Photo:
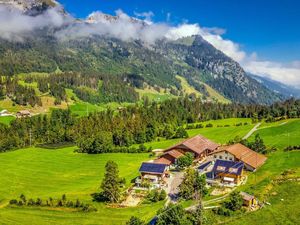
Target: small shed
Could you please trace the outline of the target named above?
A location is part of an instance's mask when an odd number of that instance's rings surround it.
[[[242,196],[243,200],[243,205],[247,207],[253,207],[257,206],[258,203],[256,198],[254,198],[256,197],[245,192],[241,192],[240,195]]]

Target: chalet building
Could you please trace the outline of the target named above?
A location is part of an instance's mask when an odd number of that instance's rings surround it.
[[[31,113],[27,110],[22,110],[18,112],[17,113],[16,115],[17,117],[18,118],[30,117],[31,115]]]
[[[180,157],[188,152],[192,153],[194,156],[196,161],[200,161],[204,159],[210,154],[214,152],[219,146],[219,145],[200,135],[197,135],[197,136],[190,138],[179,143],[169,148],[164,151],[165,153],[155,162],[164,162],[168,164],[172,164],[177,162],[175,161]]]
[[[159,182],[163,180],[163,179],[166,175],[167,169],[168,166],[166,164],[162,164],[147,162],[143,162],[139,170],[139,171],[141,175],[141,183],[143,180],[147,180],[151,183],[154,183],[158,184]]]
[[[4,110],[0,111],[0,116],[6,116],[10,115],[7,110]]]
[[[245,192],[241,192],[240,195],[242,196],[243,200],[243,205],[249,208],[252,207],[256,207],[258,204],[258,202],[256,198],[254,198],[256,197]]]
[[[258,153],[239,143],[233,145],[220,147],[219,149],[210,154],[212,160],[218,160],[216,159],[222,160],[243,162],[247,170],[254,171],[258,168],[264,164],[267,158],[263,155]]]
[[[184,152],[180,150],[174,149],[175,150],[171,150],[165,153],[159,158],[155,160],[154,159],[154,163],[165,164],[169,166],[172,164],[176,164],[177,163],[177,159],[183,156],[184,156]]]
[[[221,160],[217,159],[214,163],[212,170],[210,172],[206,173],[207,179],[215,180],[219,180],[223,183],[232,184],[238,184],[241,180],[243,173],[244,163],[242,162],[238,162],[225,160]]]

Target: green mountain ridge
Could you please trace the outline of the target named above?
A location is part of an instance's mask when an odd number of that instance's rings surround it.
[[[0,74],[4,76],[22,73],[39,72],[52,73],[58,69],[65,72],[71,71],[82,73],[84,77],[93,74],[102,74],[124,78],[124,85],[128,85],[127,78],[128,74],[139,82],[141,81],[146,85],[163,89],[177,96],[184,93],[180,81],[175,77],[182,76],[187,80],[188,84],[208,99],[212,97],[207,90],[207,86],[211,87],[217,94],[230,101],[244,103],[258,103],[267,104],[284,99],[281,95],[270,90],[260,83],[248,76],[239,64],[214,47],[198,35],[173,41],[163,39],[151,45],[146,44],[140,40],[124,41],[106,36],[96,35],[74,39],[61,40],[56,37],[56,32],[77,23],[73,21],[58,28],[49,27],[35,31],[25,36],[23,42],[16,42],[0,39]],[[135,88],[131,81],[130,85]],[[83,20],[78,22],[85,23]]]

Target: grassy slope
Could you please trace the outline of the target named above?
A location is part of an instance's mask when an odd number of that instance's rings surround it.
[[[113,160],[118,163],[121,177],[125,177],[128,185],[132,179],[138,175],[138,168],[141,162],[149,159],[148,154],[110,154],[96,155],[78,154],[73,152],[74,147],[57,150],[48,150],[37,148],[32,148],[0,154],[0,168],[1,172],[0,177],[1,181],[0,186],[0,223],[11,224],[51,224],[55,223],[62,224],[83,224],[87,223],[108,224],[120,224],[119,221],[126,221],[131,215],[140,213],[141,217],[148,219],[155,214],[156,210],[163,205],[161,203],[150,205],[142,205],[136,208],[118,209],[109,208],[100,203],[92,203],[90,194],[100,190],[98,188],[103,177],[105,163],[109,160]],[[75,213],[59,211],[50,211],[41,209],[17,208],[19,209],[9,208],[1,209],[1,203],[3,207],[7,201],[13,198],[17,198],[22,192],[29,198],[35,198],[39,197],[46,200],[49,196],[57,198],[65,193],[69,199],[74,199],[78,198],[85,202],[94,204],[99,210],[95,213]]]
[[[300,190],[300,184],[295,182],[288,182],[283,184],[276,186],[273,191],[274,195],[270,196],[268,200],[271,204],[270,206],[266,205],[266,207],[262,209],[255,212],[244,215],[238,218],[222,218],[222,224],[235,225],[242,225],[247,224],[258,225],[262,224],[267,225],[280,225],[278,224],[287,225],[287,224],[292,225],[299,224],[300,212],[299,208],[300,196],[299,194]]]
[[[209,123],[213,124],[213,127],[209,128],[205,128],[187,130],[189,137],[191,137],[200,134],[218,143],[223,144],[227,143],[230,140],[237,136],[243,137],[245,135],[250,131],[253,126],[254,128],[254,124],[251,124],[251,120],[249,119],[241,119],[233,118],[231,119],[215,120],[207,121],[202,123],[204,126]],[[159,141],[155,141],[147,143],[145,143],[145,146],[150,147],[151,145],[152,149],[164,149],[173,145],[174,145],[182,140],[183,139],[176,139],[166,140],[162,139]],[[244,123],[248,123],[248,125],[237,126],[233,126],[236,124],[241,122]],[[228,127],[224,127],[226,125],[231,125]],[[217,127],[218,125],[223,127]]]
[[[46,198],[50,196],[59,197],[65,192],[70,199],[78,197],[87,202],[91,202],[89,194],[95,192],[103,176],[103,169],[105,162],[109,159],[115,160],[119,165],[121,176],[127,177],[127,182],[136,175],[140,162],[148,159],[148,154],[121,154],[89,155],[73,153],[73,147],[60,150],[29,149],[0,154],[0,168],[2,172],[0,176],[1,180],[0,186],[0,221],[6,224],[123,224],[132,215],[137,215],[144,219],[151,218],[162,203],[151,205],[142,205],[136,208],[118,209],[108,208],[101,204],[95,204],[98,209],[97,213],[76,213],[25,208],[1,208],[8,199],[18,196],[22,191],[29,197],[41,197]],[[281,134],[288,129],[294,137],[293,144],[300,144],[298,129],[300,120],[290,120],[285,125],[277,126],[282,123],[263,124],[262,127],[270,127],[258,130],[268,146],[274,144],[281,148],[276,152],[270,154],[266,163],[255,173],[250,173],[247,184],[239,188],[253,193],[262,198],[266,197],[267,190],[270,190],[271,180],[279,175],[286,169],[295,169],[295,176],[300,174],[299,166],[300,158],[300,153],[295,151],[288,153],[282,151],[282,147],[287,145],[286,138]],[[289,211],[299,207],[299,199],[290,197],[299,192],[299,185],[289,184],[273,188],[279,194],[268,199],[273,205],[255,213],[251,213],[240,218],[230,218],[229,224],[261,224],[262,219],[267,224],[286,224],[294,224],[297,214],[289,215]],[[244,136],[254,125],[247,119],[229,119],[209,122],[214,124],[214,128],[206,128],[189,130],[190,134],[200,133],[223,144],[237,135]],[[166,141],[147,143],[158,148],[166,148],[180,140],[169,140]],[[248,122],[249,125],[236,127],[232,125],[241,122]],[[278,200],[282,198],[285,199],[286,205]],[[231,127],[217,127],[217,125],[227,125]]]
[[[15,117],[11,116],[3,116],[5,117],[0,117],[0,123],[2,123],[8,125],[9,125],[11,121],[15,119]]]

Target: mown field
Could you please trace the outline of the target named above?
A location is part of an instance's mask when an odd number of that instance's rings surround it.
[[[92,155],[74,153],[74,147],[55,150],[49,150],[38,148],[29,148],[0,154],[0,224],[101,224],[114,225],[124,224],[131,215],[136,215],[146,220],[150,219],[163,204],[161,203],[121,209],[111,208],[101,203],[93,203],[90,194],[99,191],[99,186],[103,176],[106,160],[113,160],[118,163],[121,177],[125,177],[128,185],[130,185],[130,180],[137,176],[140,163],[149,159],[149,154],[114,154]],[[277,178],[283,171],[290,169],[294,171],[293,176],[299,176],[300,153],[295,151],[287,153],[282,150],[287,144],[300,145],[300,120],[290,120],[275,123],[263,124],[257,132],[262,136],[268,146],[275,146],[279,148],[276,152],[269,154],[266,164],[256,172],[249,175],[247,184],[238,188],[255,194],[261,198],[268,200],[272,205],[256,212],[247,214],[240,218],[224,218],[225,224],[263,224],[285,224],[296,224],[296,219],[300,213],[288,213],[294,209],[299,208],[299,197],[296,193],[300,192],[299,183],[288,183],[280,185],[273,185],[272,180]],[[40,198],[45,199],[49,197],[59,198],[63,193],[70,199],[80,198],[83,202],[93,204],[99,211],[89,213],[33,208],[14,208],[6,206],[8,201],[13,198],[17,198],[22,192],[29,198]],[[188,130],[190,136],[201,134],[220,143],[225,143],[237,136],[245,136],[254,126],[249,119],[226,119],[228,120],[210,121],[202,124],[212,123],[214,127]],[[179,141],[179,139],[173,140],[163,140],[145,144],[154,148],[166,148]],[[285,134],[288,130],[291,138],[287,141]],[[240,122],[249,124],[240,126],[233,126]],[[256,134],[254,132],[250,139]],[[223,125],[230,125],[228,128]]]
[[[2,123],[8,125],[9,125],[11,121],[15,119],[15,117],[11,116],[2,116],[4,117],[0,117],[0,123]]]
[[[234,139],[236,136],[243,137],[256,125],[251,123],[251,119],[237,118],[230,118],[232,119],[214,120],[208,121],[201,123],[204,127],[205,128],[193,129],[187,130],[189,137],[192,137],[199,134],[204,136],[218,143],[222,144],[226,144],[230,140]],[[152,149],[164,149],[173,145],[183,140],[184,139],[172,139],[168,140],[160,139],[155,141],[146,143],[145,144],[146,147],[152,147]],[[214,127],[205,127],[208,124],[212,124]],[[240,127],[235,125],[241,123],[243,124]],[[245,126],[244,123],[248,123]],[[227,125],[230,127],[224,127]]]
[[[51,150],[36,148],[31,148],[0,154],[0,168],[1,172],[0,177],[0,224],[87,224],[121,224],[121,221],[126,221],[131,215],[138,214],[147,219],[154,215],[157,209],[160,208],[162,203],[151,205],[144,205],[135,208],[119,209],[110,208],[101,203],[93,203],[90,195],[98,191],[104,172],[105,163],[109,160],[115,161],[119,166],[120,176],[126,178],[126,184],[130,186],[130,181],[138,175],[138,169],[142,161],[149,160],[149,154],[114,154],[92,155],[74,153],[74,147],[62,149]],[[56,198],[60,198],[62,194],[66,194],[68,199],[76,200],[77,198],[84,202],[92,204],[99,210],[94,213],[69,212],[65,211],[51,211],[43,209],[21,208],[3,208],[10,199],[17,198],[23,193],[28,198],[40,198],[45,200],[51,197]]]

